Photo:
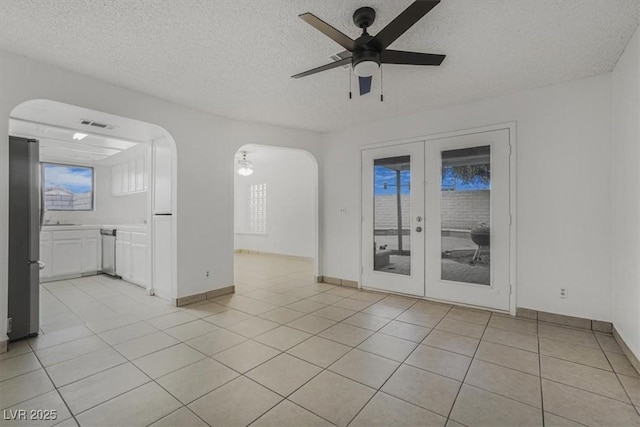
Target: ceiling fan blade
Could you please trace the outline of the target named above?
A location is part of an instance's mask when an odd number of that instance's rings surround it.
[[[355,50],[356,44],[354,40],[349,37],[311,13],[305,13],[298,16],[303,20],[327,36],[347,50],[351,52]]]
[[[412,52],[392,50],[384,50],[381,54],[381,62],[387,64],[423,65],[438,66],[442,63],[446,56],[446,55]]]
[[[335,68],[346,65],[350,65],[352,60],[350,56],[341,60],[330,63],[310,70],[297,74],[292,76],[292,78],[299,78],[307,76]]]
[[[372,76],[367,76],[369,77],[359,77],[359,92],[361,96],[366,94],[370,92],[371,90],[372,80]]]
[[[370,44],[377,46],[381,50],[386,48],[418,21],[440,2],[440,0],[418,0],[413,3],[385,27],[374,37]]]

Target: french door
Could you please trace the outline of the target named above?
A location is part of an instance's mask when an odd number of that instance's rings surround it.
[[[362,151],[362,171],[363,175],[362,202],[368,209],[363,209],[363,239],[362,243],[363,263],[363,284],[368,287],[395,292],[417,295],[424,295],[425,268],[424,261],[425,242],[424,237],[424,142],[418,142]]]
[[[362,150],[362,287],[383,290],[503,310],[509,310],[510,290],[510,161],[509,130],[500,130]]]

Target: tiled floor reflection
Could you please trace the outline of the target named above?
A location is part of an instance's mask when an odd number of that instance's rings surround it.
[[[309,263],[252,255],[237,255],[237,294],[178,309],[159,299],[146,296],[141,288],[102,276],[50,283],[41,286],[42,333],[38,338],[10,344],[10,352],[0,355],[0,409],[56,409],[57,420],[34,425],[201,426],[346,426],[543,426],[567,425],[640,426],[640,377],[609,335],[401,297],[314,283]],[[19,421],[1,420],[2,425],[24,425]]]

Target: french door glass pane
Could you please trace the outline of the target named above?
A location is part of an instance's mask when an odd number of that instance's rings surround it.
[[[374,243],[374,270],[396,274],[411,275],[411,237],[410,233],[411,203],[411,189],[410,156],[407,155],[374,160]]]
[[[490,146],[475,147],[445,151],[441,152],[442,169],[441,192],[441,273],[442,280],[486,285],[490,285],[490,264],[491,260],[490,237],[490,210],[491,178]]]

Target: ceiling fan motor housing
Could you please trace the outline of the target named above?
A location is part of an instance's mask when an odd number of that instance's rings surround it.
[[[357,64],[367,61],[372,61],[378,64],[378,67],[381,63],[380,52],[373,48],[369,48],[366,45],[360,48],[353,52],[352,59],[352,66],[355,68]]]
[[[355,11],[353,16],[353,20],[356,26],[360,28],[365,29],[371,26],[375,20],[376,14],[374,9],[370,7],[361,7]]]

